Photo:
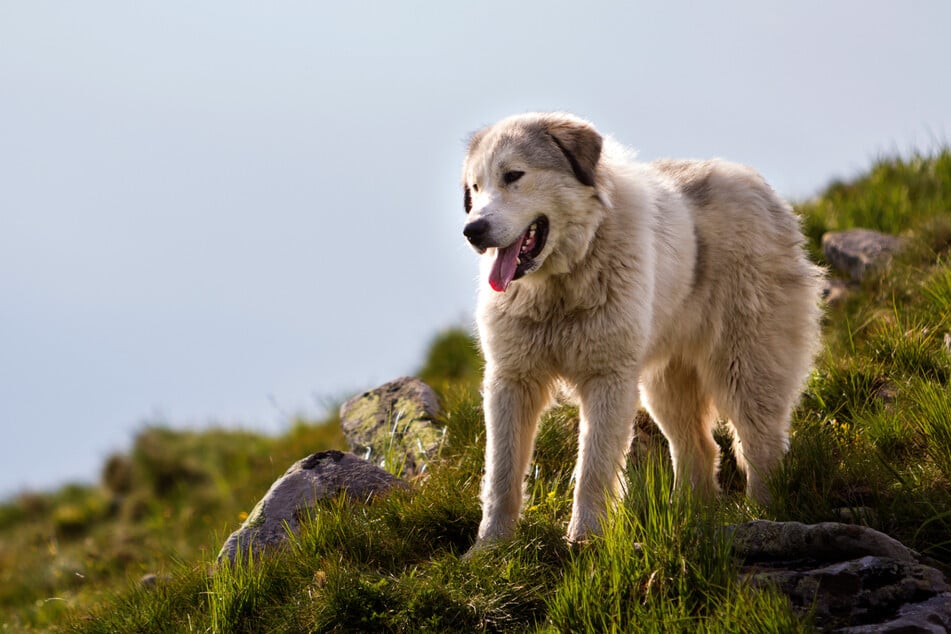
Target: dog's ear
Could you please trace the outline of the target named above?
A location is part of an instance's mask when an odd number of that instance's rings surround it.
[[[480,142],[487,132],[487,128],[483,128],[470,135],[467,141],[467,149],[463,169],[464,206],[466,214],[471,213],[472,203],[472,193],[466,181],[467,166],[470,158],[475,152]]]
[[[546,131],[566,157],[577,179],[586,186],[595,186],[595,169],[601,154],[603,140],[601,136],[591,125],[579,120],[564,118],[557,118],[547,122]]]

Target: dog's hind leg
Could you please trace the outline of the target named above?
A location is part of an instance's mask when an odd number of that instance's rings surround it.
[[[779,387],[779,381],[771,382],[767,376],[760,376],[758,381],[750,381],[739,386],[732,398],[726,399],[719,407],[728,417],[734,432],[734,451],[738,465],[745,473],[747,480],[746,491],[748,496],[763,504],[769,503],[771,497],[767,479],[773,470],[781,463],[788,448],[788,430],[790,414],[796,395],[784,394]]]
[[[527,473],[533,449],[538,420],[543,409],[550,401],[550,388],[546,385],[528,380],[518,381],[487,375],[484,395],[486,426],[485,474],[482,485],[483,514],[478,533],[478,543],[504,538],[511,534],[522,505],[524,480]]]
[[[771,426],[758,424],[752,419],[746,417],[730,418],[730,423],[734,430],[734,452],[739,466],[745,473],[747,480],[746,492],[749,497],[762,504],[769,504],[771,497],[767,479],[782,461],[788,446],[787,432]]]
[[[716,477],[719,459],[719,449],[713,437],[713,430],[716,420],[716,413],[709,395],[704,389],[696,368],[679,358],[673,358],[662,368],[642,375],[642,403],[668,440],[675,474],[675,485],[679,487],[689,486],[695,494],[710,498],[718,492]]]
[[[600,522],[608,508],[617,499],[625,456],[633,436],[633,415],[636,409],[638,397],[637,381],[633,377],[610,375],[590,379],[579,387],[581,420],[578,457],[572,515],[568,530],[569,541],[577,541],[592,533],[600,532]]]
[[[762,346],[748,346],[745,354],[737,354],[720,365],[726,371],[715,393],[716,406],[729,420],[734,432],[734,450],[738,465],[746,474],[748,496],[763,504],[770,502],[770,495],[767,479],[770,474],[781,462],[788,448],[788,434],[790,414],[799,392],[799,377],[781,364],[781,357],[774,357]]]

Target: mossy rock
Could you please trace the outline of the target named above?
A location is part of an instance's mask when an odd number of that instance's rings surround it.
[[[406,483],[387,472],[350,453],[329,450],[316,453],[294,463],[270,488],[264,497],[256,504],[241,526],[229,536],[218,555],[218,561],[234,561],[238,558],[246,558],[249,553],[259,555],[269,548],[278,548],[286,544],[289,536],[298,534],[300,523],[315,511],[316,501],[335,497],[343,493],[351,502],[365,503],[394,487],[407,487]]]
[[[411,476],[423,473],[427,462],[434,457],[442,444],[444,429],[435,424],[441,412],[437,395],[425,382],[413,377],[402,377],[356,396],[347,401],[340,409],[341,424],[352,451],[396,475]]]

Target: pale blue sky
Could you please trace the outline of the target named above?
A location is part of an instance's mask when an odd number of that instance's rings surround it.
[[[448,2],[57,2],[0,0],[0,484],[0,495],[75,479],[94,480],[108,452],[126,448],[146,420],[198,426],[213,422],[279,432],[293,413],[318,414],[325,402],[416,369],[430,337],[445,326],[470,324],[477,264],[461,237],[463,216],[457,179],[467,133],[510,113],[539,109],[573,110],[640,152],[641,158],[724,156],[757,166],[785,196],[808,198],[834,177],[850,177],[879,154],[932,147],[951,133],[950,2],[849,1],[684,3]]]

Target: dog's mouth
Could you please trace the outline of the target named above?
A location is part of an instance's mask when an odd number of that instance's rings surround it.
[[[518,279],[538,267],[536,259],[544,248],[547,238],[549,227],[549,222],[546,216],[541,216],[531,223],[518,239],[507,247],[499,247],[489,275],[490,286],[497,292],[504,292],[512,281]]]

